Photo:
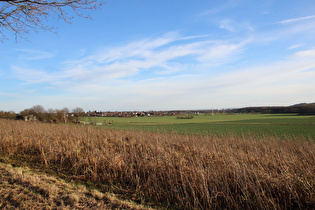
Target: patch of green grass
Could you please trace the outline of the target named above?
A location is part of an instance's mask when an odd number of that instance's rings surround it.
[[[182,134],[224,135],[233,134],[241,135],[246,134],[269,135],[275,135],[279,137],[290,136],[294,136],[296,137],[303,136],[307,138],[315,139],[315,116],[284,114],[236,114],[234,115],[195,115],[194,118],[189,120],[185,119],[179,119],[175,116],[151,117],[116,118],[114,117],[95,117],[85,118],[84,121],[89,122],[104,122],[103,126],[114,129],[135,130],[142,130],[162,132],[168,132],[166,133],[174,132]]]

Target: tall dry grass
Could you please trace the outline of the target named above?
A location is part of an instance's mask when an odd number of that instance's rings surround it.
[[[29,161],[38,161],[50,168],[58,167],[67,170],[67,175],[77,179],[88,180],[96,184],[110,184],[124,187],[133,193],[144,198],[149,197],[173,207],[184,208],[219,209],[223,208],[236,209],[293,209],[297,208],[310,209],[315,208],[315,144],[304,140],[294,139],[281,140],[274,136],[258,137],[253,135],[220,137],[214,136],[187,136],[172,134],[160,134],[144,132],[120,131],[65,125],[53,125],[5,120],[0,120],[0,149],[2,156],[11,157],[27,157]]]

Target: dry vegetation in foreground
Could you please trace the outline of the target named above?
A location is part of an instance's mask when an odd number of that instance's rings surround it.
[[[78,185],[70,184],[59,178],[52,177],[42,173],[34,172],[28,168],[13,167],[8,164],[0,163],[0,209],[81,209],[144,209],[143,206],[126,201],[123,201],[108,193],[102,193],[94,189],[90,190],[82,185]]]
[[[126,131],[112,131],[98,128],[63,125],[54,125],[5,120],[0,120],[0,159],[7,162],[14,161],[23,161],[35,166],[45,166],[46,170],[51,170],[70,179],[90,183],[104,192],[115,187],[122,197],[127,197],[141,201],[150,201],[155,200],[155,204],[162,202],[167,208],[242,209],[315,209],[315,144],[304,140],[293,139],[281,140],[274,136],[259,137],[251,135],[241,137],[235,136],[218,137],[214,136],[188,136]]]

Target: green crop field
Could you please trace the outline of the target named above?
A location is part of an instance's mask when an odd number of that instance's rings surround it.
[[[87,117],[83,119],[85,122],[94,123],[102,123],[102,126],[113,129],[145,130],[149,131],[166,132],[174,132],[182,134],[225,135],[233,134],[240,135],[246,134],[267,135],[275,135],[279,137],[288,136],[293,136],[298,137],[303,136],[310,139],[315,139],[315,116],[284,114],[254,114],[216,115],[203,115],[195,115],[193,119],[177,119],[176,116],[150,117],[136,117],[130,118],[108,117]]]

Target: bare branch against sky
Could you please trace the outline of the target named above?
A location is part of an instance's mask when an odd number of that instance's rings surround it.
[[[3,39],[10,38],[3,32],[8,31],[12,31],[16,38],[20,37],[24,38],[26,34],[27,34],[31,31],[46,30],[53,31],[54,27],[49,25],[47,20],[51,17],[56,17],[62,19],[66,22],[70,23],[74,16],[86,17],[88,18],[89,16],[84,15],[84,10],[94,10],[99,8],[104,2],[96,0],[58,0],[54,1],[48,0],[0,0],[0,40],[5,40]]]

